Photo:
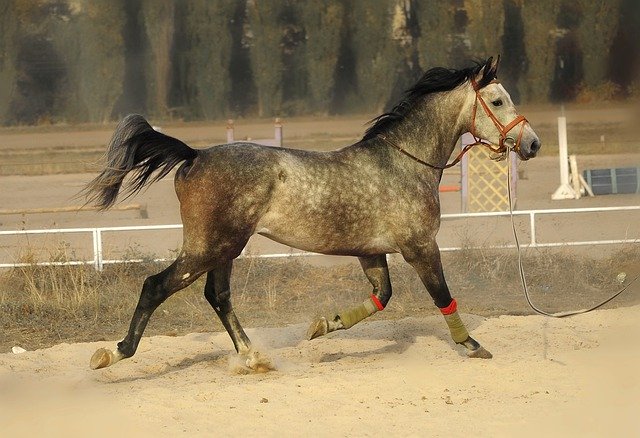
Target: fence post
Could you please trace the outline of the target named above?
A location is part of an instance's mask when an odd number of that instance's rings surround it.
[[[92,231],[93,248],[93,252],[94,268],[97,271],[101,270],[100,269],[99,257],[98,242],[98,231],[95,227]]]
[[[530,221],[531,235],[530,240],[531,238],[530,245],[532,247],[536,247],[537,245],[536,240],[535,219],[535,212],[530,212]]]
[[[275,130],[274,136],[275,142],[275,146],[280,147],[282,147],[283,141],[283,134],[282,129],[283,131],[282,121],[280,118],[276,118],[274,126]]]
[[[102,245],[102,237],[101,232],[102,230],[98,228],[94,228],[92,231],[93,239],[94,264],[95,271],[102,271],[104,266],[103,262]]]
[[[103,253],[102,238],[101,229],[97,229],[98,251],[98,255],[99,271],[102,271],[104,266],[103,259]]]
[[[234,142],[234,122],[231,118],[227,120],[226,133],[226,139],[227,143],[230,143]]]

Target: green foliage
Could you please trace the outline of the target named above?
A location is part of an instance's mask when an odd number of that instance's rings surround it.
[[[15,41],[17,30],[17,25],[13,2],[8,1],[0,3],[0,125],[7,123],[8,119],[8,111],[10,102],[15,91],[16,74],[15,63],[17,55]]]
[[[306,61],[308,73],[308,81],[311,100],[308,104],[312,110],[326,114],[329,112],[335,84],[335,71],[340,50],[345,10],[342,2],[338,0],[328,0],[320,10],[314,2],[301,2],[300,6],[302,22],[306,33]]]
[[[175,0],[142,0],[141,7],[141,22],[144,26],[150,46],[150,60],[146,74],[148,93],[147,107],[160,118],[168,116],[168,106],[167,102],[171,68],[171,52],[175,29],[174,25],[175,19]]]
[[[560,7],[557,0],[537,0],[526,2],[522,15],[524,24],[525,44],[525,49],[528,62],[528,67],[523,77],[522,95],[524,100],[530,102],[542,102],[547,101],[556,60],[555,51],[556,36],[555,29],[556,18]]]
[[[504,6],[502,2],[477,0],[466,0],[465,5],[469,21],[467,27],[467,32],[470,42],[470,53],[473,58],[480,58],[485,59],[489,56],[495,56],[500,54],[502,47],[501,40],[504,29]]]
[[[288,5],[288,1],[284,0],[263,1],[257,0],[247,0],[247,15],[250,28],[249,40],[252,68],[258,91],[258,113],[260,117],[277,115],[281,111],[283,86],[282,79],[283,64],[281,47],[283,34],[283,16],[285,9]]]
[[[418,57],[421,68],[425,70],[438,66],[451,66],[451,52],[452,34],[456,31],[454,28],[454,12],[451,3],[439,0],[424,0],[416,3],[415,12],[420,29],[420,37],[417,42],[418,50]]]
[[[587,87],[599,86],[602,82],[606,80],[608,52],[616,32],[620,5],[620,0],[608,0],[603,2],[590,0],[577,0],[581,7],[582,17],[578,30],[578,38],[583,52],[584,82]]]
[[[205,0],[195,0],[186,3],[185,20],[185,31],[187,51],[180,55],[186,64],[186,81],[189,99],[188,103],[192,108],[192,116],[196,118],[210,119],[226,117],[230,99],[231,80],[229,70],[232,42],[230,32],[231,19],[235,10],[235,2],[231,0],[220,0],[213,2]]]
[[[609,82],[619,83],[623,95],[634,80],[638,6],[631,0],[326,0],[322,2],[287,0],[113,0],[109,1],[61,0],[13,0],[0,2],[0,124],[58,122],[106,122],[117,112],[139,108],[160,119],[171,116],[169,105],[181,108],[181,114],[193,119],[225,118],[235,113],[265,117],[287,114],[346,112],[380,112],[416,79],[417,72],[436,66],[459,67],[468,65],[469,58],[503,55],[503,78],[516,97],[525,102],[548,102],[551,93],[582,81],[579,100],[610,94]],[[558,55],[571,67],[558,73]],[[578,93],[564,93],[564,98],[573,99]]]
[[[523,19],[522,18],[523,10],[519,0],[504,0],[504,20],[501,53],[501,61],[499,71],[499,76],[505,87],[509,92],[512,98],[517,105],[521,102],[522,75],[526,67],[526,62]]]
[[[382,112],[389,99],[396,78],[396,71],[403,57],[399,41],[393,39],[392,28],[392,21],[394,17],[396,1],[392,0],[354,0],[349,3],[352,9],[352,38],[355,60],[355,68],[357,84],[354,97],[354,109],[361,111],[373,112]]]
[[[78,73],[78,88],[79,98],[86,111],[86,120],[92,122],[105,122],[109,120],[115,104],[122,92],[125,65],[124,56],[123,26],[126,19],[123,6],[123,0],[105,2],[83,2],[81,12],[78,18],[79,50],[77,61]]]

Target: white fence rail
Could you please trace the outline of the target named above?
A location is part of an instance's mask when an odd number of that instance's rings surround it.
[[[0,236],[37,235],[50,234],[84,234],[91,235],[93,243],[93,259],[89,260],[54,261],[30,263],[0,263],[0,268],[8,268],[37,265],[41,266],[72,265],[93,265],[95,269],[101,271],[106,264],[127,263],[133,263],[145,261],[141,259],[125,259],[111,260],[103,258],[103,232],[143,231],[178,229],[182,228],[181,224],[170,225],[133,226],[113,227],[79,228],[28,230],[0,231]],[[618,207],[606,207],[538,210],[520,210],[512,212],[515,217],[529,216],[530,241],[520,246],[524,248],[596,245],[627,244],[640,243],[640,238],[559,242],[538,242],[536,234],[536,216],[549,215],[612,212],[640,210],[640,206],[622,206]],[[482,213],[445,214],[441,215],[442,220],[469,219],[490,217],[509,216],[510,212],[488,212]],[[251,256],[261,258],[276,258],[306,256],[316,256],[320,254],[299,251],[286,253],[263,254]],[[513,248],[516,244],[486,246],[482,248]],[[463,249],[460,247],[440,247],[441,251],[453,251]],[[164,258],[152,259],[156,262],[168,261]],[[243,253],[240,257],[246,257]]]

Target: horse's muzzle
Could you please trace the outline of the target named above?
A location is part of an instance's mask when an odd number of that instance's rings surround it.
[[[532,142],[528,143],[524,143],[524,142],[511,149],[518,153],[519,158],[523,161],[526,161],[536,156],[541,147],[541,143],[539,139],[535,138]]]

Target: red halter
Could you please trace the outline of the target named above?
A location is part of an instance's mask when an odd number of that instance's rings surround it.
[[[499,154],[498,160],[504,158],[508,150],[513,150],[522,158],[520,151],[520,146],[525,124],[529,121],[522,115],[517,115],[511,122],[506,125],[502,124],[493,113],[480,94],[480,88],[472,77],[471,83],[476,94],[476,98],[474,103],[471,130],[470,132],[476,141],[473,145],[479,144],[488,148],[493,152]],[[500,133],[498,148],[494,148],[489,144],[482,141],[480,137],[476,134],[476,117],[478,102],[479,102],[487,115],[492,121]],[[522,123],[517,139],[508,136],[509,131],[521,123]],[[495,80],[489,83],[500,83]],[[505,145],[506,142],[512,145]]]

